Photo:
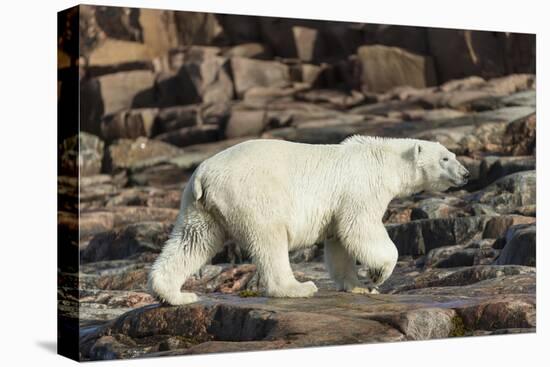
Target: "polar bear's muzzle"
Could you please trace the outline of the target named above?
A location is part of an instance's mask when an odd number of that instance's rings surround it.
[[[458,187],[463,186],[468,182],[471,176],[470,172],[461,164],[460,164],[457,160],[455,165],[453,165],[453,169],[449,173],[449,177],[451,182],[454,187]]]

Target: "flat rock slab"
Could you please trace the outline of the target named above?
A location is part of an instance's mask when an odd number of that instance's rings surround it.
[[[234,294],[210,293],[201,296],[200,302],[184,306],[169,306],[156,303],[132,310],[103,325],[83,328],[81,332],[81,349],[84,359],[110,359],[155,356],[288,348],[430,339],[457,336],[479,335],[518,329],[524,332],[534,331],[536,307],[534,287],[507,289],[501,287],[502,293],[490,292],[483,294],[485,288],[495,289],[494,279],[468,286],[479,290],[475,292],[470,289],[462,295],[456,287],[433,288],[434,292],[425,292],[398,294],[361,295],[325,290],[308,299],[278,299],[262,297],[245,297]],[[534,284],[535,274],[526,274],[510,281]]]

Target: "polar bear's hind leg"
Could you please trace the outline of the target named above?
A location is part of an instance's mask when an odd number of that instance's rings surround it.
[[[188,278],[195,273],[213,257],[223,244],[223,232],[219,226],[207,212],[192,208],[186,211],[183,219],[178,220],[170,236],[152,267],[149,277],[149,288],[151,292],[162,300],[172,305],[182,305],[198,301],[198,297],[195,293],[181,292],[181,287]]]
[[[289,259],[287,237],[284,231],[279,232],[275,231],[270,232],[266,230],[263,236],[247,242],[254,261],[257,264],[260,277],[264,283],[267,296],[286,298],[303,298],[312,297],[318,290],[316,286],[312,281],[300,282],[295,279],[291,268]]]

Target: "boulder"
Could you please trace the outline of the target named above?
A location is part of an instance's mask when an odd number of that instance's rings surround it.
[[[216,17],[223,28],[227,36],[230,40],[231,44],[238,45],[253,42],[257,42],[261,40],[260,27],[259,21],[263,18],[253,16],[230,14],[217,14]]]
[[[153,102],[152,90],[154,83],[154,75],[151,71],[137,70],[105,75],[98,78],[101,96],[104,108],[104,116],[134,107],[143,107],[150,106]]]
[[[484,78],[489,78],[504,75],[506,71],[502,44],[496,36],[494,32],[465,30],[460,30],[437,28],[428,28],[427,33],[430,52],[433,57],[438,73],[439,78],[442,82],[474,75]]]
[[[64,175],[76,177],[80,176],[91,176],[101,173],[104,150],[104,142],[96,136],[85,132],[80,132],[79,134],[64,140],[61,145],[60,150],[60,173]]]
[[[229,139],[250,136],[259,136],[265,128],[267,124],[266,111],[264,110],[250,110],[233,108],[225,129],[225,137]]]
[[[279,62],[273,61],[266,61],[237,57],[231,58],[231,68],[236,92],[239,97],[242,97],[246,91],[253,87],[284,87],[290,84],[290,72],[288,66]]]
[[[485,188],[477,192],[468,195],[466,199],[471,202],[475,202],[491,206],[497,212],[503,214],[514,213],[517,208],[532,205],[536,205],[536,172],[534,170],[518,172],[501,178]]]
[[[123,259],[142,252],[154,252],[159,253],[171,230],[171,225],[160,222],[139,222],[126,227],[120,230],[110,231],[98,234],[93,237],[85,250],[81,252],[80,258],[82,262],[91,262],[109,260]]]
[[[501,215],[493,218],[489,220],[484,230],[483,234],[483,238],[493,238],[497,239],[505,236],[509,228],[516,225],[523,224],[530,224],[535,222],[536,218],[527,216],[517,215]]]
[[[214,56],[205,58],[199,62],[189,62],[184,64],[179,73],[187,73],[187,78],[191,80],[197,93],[200,97],[201,102],[208,104],[229,101],[233,98],[233,84],[229,73],[228,64],[228,59],[221,57]]]
[[[457,308],[456,311],[462,320],[466,328],[473,330],[488,330],[514,328],[534,328],[536,325],[536,305],[532,299],[504,299],[500,300],[491,300],[475,305]]]
[[[170,144],[161,141],[148,139],[144,137],[140,137],[135,140],[125,139],[118,140],[108,147],[108,156],[109,168],[114,171],[121,169],[134,168],[144,165],[148,165],[182,154],[180,149]]]
[[[102,120],[101,125],[102,136],[105,140],[110,141],[123,138],[130,139],[135,139],[142,136],[147,137],[151,137],[155,120],[159,110],[155,108],[141,108],[137,109],[126,110],[107,116]]]
[[[182,147],[190,145],[212,142],[218,140],[220,136],[220,128],[216,125],[200,125],[196,126],[184,127],[178,129],[160,134],[154,137],[156,139],[178,147]]]
[[[513,225],[506,233],[506,243],[499,257],[496,262],[497,265],[506,265],[510,264],[519,265],[536,266],[536,225],[534,224]]]
[[[362,46],[357,51],[361,67],[361,87],[364,92],[384,92],[396,86],[406,85],[418,88],[422,88],[436,84],[436,79],[434,67],[431,58],[414,54],[398,48],[377,45],[375,46]]]
[[[400,255],[422,255],[427,253],[431,250],[443,246],[448,246],[466,243],[468,241],[473,239],[480,238],[487,222],[492,217],[484,216],[476,216],[472,217],[462,217],[431,219],[417,220],[401,224],[387,224],[386,228],[390,237],[397,247]]]
[[[326,52],[324,40],[320,31],[315,28],[299,26],[293,26],[292,31],[297,57],[300,60],[306,62],[310,62],[322,59]]]
[[[459,204],[459,201],[453,198],[428,198],[418,202],[412,210],[411,215],[411,220],[423,219],[446,218],[457,215],[457,213],[462,212],[454,205]]]
[[[516,172],[535,170],[536,168],[536,160],[535,156],[520,156],[510,157],[488,156],[481,161],[479,177],[480,176],[481,185],[485,186],[503,177]]]
[[[406,336],[408,340],[423,340],[445,338],[452,336],[455,327],[454,320],[456,313],[453,309],[433,308],[423,308],[400,313],[384,315],[376,315],[373,319],[382,322],[387,323],[395,327]]]
[[[273,57],[271,49],[265,45],[260,43],[245,43],[243,44],[238,44],[228,49],[224,52],[224,56],[228,58],[237,57],[256,59],[261,59],[263,60],[272,59]]]

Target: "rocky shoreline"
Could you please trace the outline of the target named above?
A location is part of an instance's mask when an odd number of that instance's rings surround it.
[[[505,67],[495,60],[477,65],[461,60],[466,76],[446,58],[445,43],[460,44],[464,31],[430,30],[415,32],[410,44],[395,44],[395,35],[408,29],[381,28],[369,37],[371,27],[336,23],[322,31],[308,23],[293,25],[292,41],[298,54],[286,55],[287,28],[265,17],[258,28],[245,17],[241,24],[232,16],[221,17],[229,44],[217,45],[211,36],[216,28],[209,15],[199,36],[205,46],[178,47],[165,43],[172,23],[160,22],[147,11],[140,12],[140,30],[122,22],[119,28],[110,29],[102,21],[104,7],[84,7],[81,24],[87,31],[80,63],[81,132],[60,142],[59,229],[74,234],[59,246],[63,256],[79,258],[80,268],[62,268],[59,274],[59,316],[79,324],[80,360],[90,360],[273,349],[536,332],[536,76],[525,71],[522,61]],[[311,299],[269,299],[262,296],[261,282],[245,251],[230,240],[215,258],[183,286],[200,294],[200,303],[179,307],[160,304],[146,292],[147,273],[166,240],[178,212],[181,192],[194,169],[205,159],[230,146],[249,139],[270,138],[316,144],[334,144],[353,134],[417,138],[438,141],[454,152],[473,175],[469,185],[440,194],[424,193],[391,202],[383,221],[400,254],[395,272],[375,296],[337,292],[324,267],[322,244],[291,253],[292,266],[298,280],[314,280],[321,292]],[[345,53],[330,61],[316,40],[321,31],[326,46],[339,44],[329,34],[341,32],[368,37],[342,48]],[[503,43],[523,44],[521,34],[502,40],[474,32],[481,54]],[[195,14],[162,11],[175,19]],[[242,40],[238,35],[257,34],[264,36]],[[157,39],[151,29],[168,31]],[[360,266],[359,277],[367,282],[365,269]],[[178,37],[188,37],[184,30],[178,29]]]

